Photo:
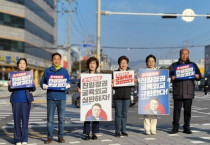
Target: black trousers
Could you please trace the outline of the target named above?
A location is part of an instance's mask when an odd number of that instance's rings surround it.
[[[94,134],[99,132],[99,121],[86,121],[84,123],[83,134],[90,134],[90,130],[91,122],[92,122],[92,133]]]
[[[184,124],[183,129],[189,129],[190,127],[191,113],[192,99],[174,99],[174,105],[173,120],[173,128],[175,129],[179,129],[179,125],[180,127],[179,123],[181,111],[182,105],[184,109]]]

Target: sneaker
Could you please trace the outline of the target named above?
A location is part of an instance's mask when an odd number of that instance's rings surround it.
[[[119,133],[115,133],[115,137],[120,137],[122,135]]]
[[[97,136],[94,134],[93,134],[91,139],[93,140],[97,140]]]
[[[21,142],[17,142],[19,143],[16,143],[16,145],[21,145]]]
[[[22,145],[27,145],[27,142],[22,142]]]
[[[129,135],[125,132],[122,132],[121,135],[123,136],[127,136]]]
[[[90,140],[90,138],[89,134],[87,134],[81,139],[86,140]]]

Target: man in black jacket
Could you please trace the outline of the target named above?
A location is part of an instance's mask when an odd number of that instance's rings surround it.
[[[197,65],[189,60],[189,50],[185,48],[180,50],[180,56],[179,60],[171,65],[169,69],[170,69],[170,75],[173,85],[173,96],[174,102],[173,121],[173,128],[171,132],[172,134],[177,133],[178,133],[180,116],[182,106],[183,104],[184,112],[184,120],[183,133],[192,134],[190,127],[191,111],[192,101],[194,98],[194,80],[198,80],[201,78],[201,74],[199,69]],[[176,73],[175,69],[176,65],[181,65],[188,64],[193,66],[195,71],[194,77],[190,78],[183,79],[181,80],[176,78]]]

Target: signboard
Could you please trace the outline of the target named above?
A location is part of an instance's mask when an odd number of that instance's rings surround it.
[[[80,109],[80,120],[83,121],[112,121],[112,91],[111,84],[112,78],[111,74],[81,74],[81,94],[80,101],[81,105]]]
[[[68,76],[66,75],[67,76],[63,75],[51,74],[49,75],[48,76],[47,81],[48,89],[51,90],[66,90],[67,80]]]
[[[175,65],[174,68],[175,72],[176,80],[182,80],[195,79],[195,68],[193,64],[184,64],[182,65]]]
[[[11,88],[11,89],[22,88],[29,88],[34,87],[33,80],[33,72],[31,71],[23,71],[19,72],[10,72]]]
[[[114,78],[114,87],[130,86],[134,86],[135,85],[134,82],[134,70],[130,70],[132,71],[115,71],[113,72]]]
[[[169,77],[169,71],[167,70],[147,69],[140,69],[139,72],[139,92],[138,113],[141,114],[146,114],[155,115],[153,114],[160,115],[168,115],[170,114],[169,109],[169,82],[167,81]]]

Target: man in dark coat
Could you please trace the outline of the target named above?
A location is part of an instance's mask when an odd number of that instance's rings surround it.
[[[179,60],[171,65],[169,69],[170,69],[170,75],[173,85],[173,96],[174,102],[173,121],[173,128],[171,132],[172,134],[177,133],[178,133],[179,128],[179,124],[180,116],[182,106],[183,104],[184,112],[184,120],[183,133],[192,134],[190,127],[191,111],[192,101],[194,98],[194,86],[195,86],[194,82],[195,80],[199,80],[201,78],[201,74],[199,69],[197,65],[189,60],[189,50],[185,48],[180,50],[180,56]],[[178,65],[185,65],[183,64],[188,64],[193,66],[195,71],[195,73],[193,77],[191,79],[190,77],[185,79],[177,79],[176,75],[175,66]]]

